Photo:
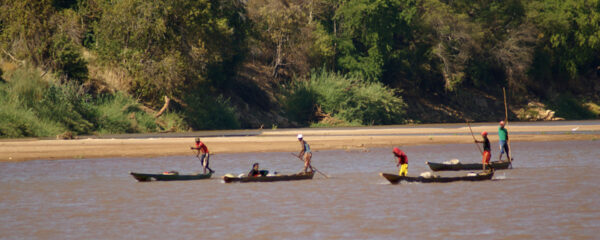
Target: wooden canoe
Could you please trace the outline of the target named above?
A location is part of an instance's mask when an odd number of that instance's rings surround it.
[[[416,177],[405,176],[401,176],[394,174],[380,173],[380,175],[393,184],[397,184],[402,181],[411,182],[433,183],[438,182],[443,183],[447,182],[462,181],[478,181],[491,180],[494,174],[493,170],[486,172],[478,173],[473,176],[466,175],[464,176],[447,177],[433,176],[427,178],[422,176]]]
[[[449,171],[472,170],[481,170],[483,167],[482,163],[468,163],[448,164],[444,163],[426,162],[432,171]],[[492,168],[496,170],[509,168],[511,162],[507,161],[491,161],[490,164]]]
[[[313,178],[314,174],[313,172],[309,172],[307,173],[302,173],[287,175],[266,176],[250,177],[249,176],[245,177],[237,177],[223,176],[223,180],[225,183],[238,182],[267,182],[284,181],[307,180],[309,180]]]
[[[206,179],[211,178],[212,174],[211,173],[203,174],[186,175],[174,174],[154,174],[140,173],[130,172],[130,173],[134,178],[140,182],[146,182],[154,180],[155,181],[174,181],[195,180]]]

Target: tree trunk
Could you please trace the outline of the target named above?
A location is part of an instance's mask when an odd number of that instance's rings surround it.
[[[161,109],[160,109],[158,113],[156,113],[154,117],[157,118],[161,116],[168,108],[169,107],[170,99],[169,97],[165,95],[164,97],[165,101],[165,103]]]

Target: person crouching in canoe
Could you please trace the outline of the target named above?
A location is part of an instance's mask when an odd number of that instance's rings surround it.
[[[396,146],[393,150],[393,153],[398,162],[396,166],[400,168],[399,173],[400,176],[405,176],[407,175],[408,163],[407,155],[402,151],[398,148]]]
[[[490,162],[491,154],[491,149],[489,140],[487,136],[489,134],[485,131],[484,130],[481,134],[483,138],[483,141],[481,141],[475,140],[475,143],[482,143],[483,145],[482,162],[484,172],[486,170],[486,166],[489,166]]]
[[[298,134],[297,138],[301,145],[302,149],[298,155],[298,158],[304,160],[304,167],[303,172],[308,172],[309,167],[311,172],[315,171],[314,170],[311,165],[312,152],[311,151],[309,144],[305,141],[303,140],[303,136],[302,134]]]
[[[207,147],[204,143],[200,141],[200,138],[196,138],[195,141],[196,144],[195,147],[191,147],[192,150],[197,150],[197,156],[200,160],[203,166],[203,173],[206,174],[206,173],[207,168],[210,172],[210,173],[214,173],[214,172],[209,166],[209,161],[210,155],[209,151]],[[200,158],[200,154],[202,154],[201,156]]]
[[[262,176],[262,175],[259,169],[259,163],[254,163],[252,167],[252,169],[248,174],[249,177],[257,177]]]

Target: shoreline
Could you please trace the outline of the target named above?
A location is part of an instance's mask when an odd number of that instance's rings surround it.
[[[374,127],[331,129],[288,129],[257,131],[258,135],[241,136],[237,135],[213,137],[201,137],[202,141],[206,144],[213,155],[223,153],[266,152],[296,152],[300,150],[296,137],[296,133],[302,133],[314,151],[325,150],[361,150],[365,151],[371,148],[413,145],[438,144],[458,144],[473,143],[473,139],[467,126],[451,125],[438,125],[434,127],[424,125],[409,127]],[[173,137],[165,137],[158,134],[144,138],[94,138],[67,140],[9,139],[0,141],[0,162],[15,162],[33,160],[77,159],[98,158],[179,156],[192,154],[189,147],[193,145],[195,134],[202,136],[202,132],[196,133],[183,133],[187,136]],[[583,125],[574,123],[556,126],[508,126],[510,140],[513,144],[517,142],[569,141],[591,141],[600,140],[600,124]],[[475,136],[480,139],[479,132],[488,130],[490,142],[497,142],[497,124],[481,124],[471,125]]]

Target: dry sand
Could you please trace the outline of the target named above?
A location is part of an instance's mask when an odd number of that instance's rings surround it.
[[[410,145],[463,143],[472,143],[473,139],[467,126],[452,125],[428,125],[334,129],[298,129],[266,130],[255,136],[207,137],[202,138],[213,154],[226,153],[257,152],[299,152],[300,146],[296,138],[296,133],[302,133],[310,144],[313,151],[335,149],[358,150],[367,150],[374,147],[385,147]],[[0,141],[0,161],[22,161],[40,159],[46,160],[57,159],[71,159],[125,157],[148,157],[193,154],[189,147],[193,145],[194,137],[182,137],[164,138],[157,134],[158,138],[128,139],[88,139],[66,140],[39,140],[35,139],[21,140],[8,140]],[[593,141],[600,145],[600,125],[578,125],[574,122],[573,125],[530,125],[508,126],[511,143],[527,141],[561,141],[584,140]],[[480,124],[472,127],[476,137],[480,138],[478,133],[485,130],[489,132],[490,141],[497,142],[497,125],[491,124]]]

